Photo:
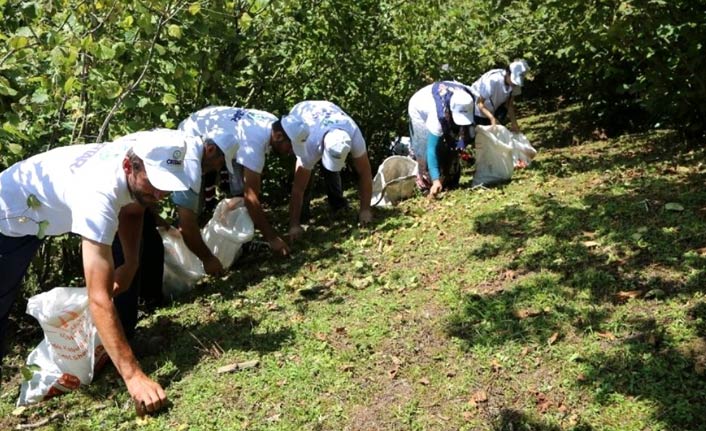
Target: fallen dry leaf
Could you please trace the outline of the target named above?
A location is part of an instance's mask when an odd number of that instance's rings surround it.
[[[616,336],[610,332],[597,332],[597,335],[601,338],[607,339],[610,340],[615,340],[616,338]]]
[[[484,403],[488,401],[487,393],[483,390],[479,390],[472,395],[469,401],[470,404],[475,406],[476,405],[480,403]]]
[[[394,368],[388,371],[388,377],[391,379],[395,379],[399,371],[399,367],[394,367]]]
[[[599,245],[601,244],[596,241],[590,240],[588,241],[583,241],[582,243],[585,247],[590,248],[601,246]]]
[[[430,383],[429,379],[425,377],[426,378],[421,378],[419,381],[419,383],[425,386],[429,385]]]
[[[548,345],[552,345],[556,342],[559,337],[559,334],[560,333],[556,332],[552,334],[547,341]]]
[[[622,291],[615,294],[616,299],[621,302],[627,302],[628,300],[637,298],[641,296],[642,295],[642,291],[638,290],[634,290],[630,291]]]
[[[542,314],[542,311],[537,310],[533,309],[522,309],[520,310],[515,310],[513,311],[513,315],[518,319],[522,320],[530,317],[534,317],[538,316]]]

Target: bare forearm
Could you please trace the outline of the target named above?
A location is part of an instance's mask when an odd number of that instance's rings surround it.
[[[268,221],[264,211],[260,203],[259,199],[246,196],[245,199],[245,204],[249,214],[252,219],[255,226],[261,233],[266,241],[270,241],[274,239],[278,236],[277,234]]]
[[[290,217],[289,226],[299,226],[301,218],[301,212],[303,204],[304,192],[292,189],[292,195],[290,201],[290,207],[289,209]]]
[[[122,326],[112,301],[94,297],[90,299],[89,308],[95,325],[102,343],[117,370],[124,380],[128,380],[141,371],[140,367],[128,343],[123,331]]]
[[[181,231],[185,243],[190,250],[202,261],[211,258],[213,255],[211,251],[205,243],[201,234],[200,230],[198,228],[194,230],[190,229],[188,230],[184,229]]]

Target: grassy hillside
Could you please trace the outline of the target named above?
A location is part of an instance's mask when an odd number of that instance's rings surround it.
[[[35,331],[11,355],[0,393],[0,429],[48,421],[45,429],[244,430],[702,430],[706,410],[706,301],[705,154],[702,143],[686,143],[670,130],[610,135],[585,125],[591,111],[575,106],[523,118],[520,124],[540,153],[530,168],[517,172],[511,184],[491,189],[471,190],[472,167],[466,172],[460,188],[431,203],[421,196],[376,213],[377,224],[369,230],[355,227],[355,215],[332,221],[321,202],[303,243],[296,245],[293,259],[277,260],[264,253],[247,256],[227,278],[213,281],[142,321],[140,338],[143,366],[165,386],[173,406],[155,417],[137,420],[122,381],[110,367],[89,388],[13,414],[19,380],[17,368],[40,335]],[[219,375],[219,366],[258,359],[258,367]]]

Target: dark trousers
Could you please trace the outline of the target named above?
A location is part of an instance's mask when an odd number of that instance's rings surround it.
[[[8,237],[0,233],[0,370],[5,353],[5,338],[8,327],[9,317],[10,311],[20,289],[22,280],[33,258],[42,242],[37,236]]]
[[[319,175],[323,178],[329,207],[334,212],[348,207],[348,203],[343,194],[342,180],[339,172],[328,171],[321,163]],[[306,189],[303,202],[301,215],[300,219],[301,223],[306,223],[310,217],[310,202],[312,198],[315,181],[313,172]]]
[[[139,265],[129,289],[113,299],[125,333],[128,338],[133,338],[138,319],[138,313],[139,299],[143,299],[147,308],[153,308],[162,303],[162,287],[164,263],[164,249],[161,236],[157,230],[154,215],[149,211],[145,211]],[[116,236],[112,249],[116,268],[123,264],[125,260],[119,238]]]

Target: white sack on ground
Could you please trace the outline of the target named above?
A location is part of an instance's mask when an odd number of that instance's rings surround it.
[[[413,196],[416,190],[416,178],[418,170],[418,166],[416,161],[408,157],[400,156],[390,156],[380,165],[373,181],[371,206],[387,206],[395,204],[401,200],[408,197]]]
[[[213,216],[200,232],[205,243],[211,251],[220,261],[224,268],[230,267],[236,258],[240,255],[242,244],[252,240],[255,232],[254,225],[246,209],[242,198],[223,199],[215,208]],[[174,228],[167,229],[160,228],[159,231],[163,239],[165,254],[163,285],[163,293],[166,297],[177,296],[192,289],[195,285],[205,274],[202,262],[187,247],[180,232]]]
[[[101,369],[109,359],[100,340],[88,307],[88,297],[86,288],[57,287],[49,291],[33,296],[28,300],[27,313],[36,318],[44,332],[44,339],[30,354],[27,359],[27,367],[34,370],[31,378],[21,384],[18,406],[35,403],[76,389],[81,385],[89,385],[97,371]]]
[[[472,184],[474,186],[483,185],[487,186],[511,180],[515,165],[522,167],[528,165],[537,153],[523,134],[514,134],[502,125],[490,126],[478,125],[476,129],[475,148],[476,168]]]

